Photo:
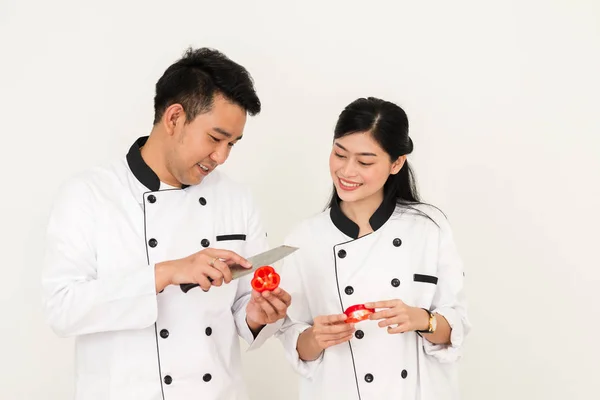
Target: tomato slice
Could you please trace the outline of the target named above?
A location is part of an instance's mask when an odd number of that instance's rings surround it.
[[[271,266],[263,266],[254,271],[254,276],[251,282],[252,288],[259,292],[268,291],[272,291],[276,289],[279,285],[280,281],[280,277]]]
[[[356,323],[368,319],[369,315],[375,312],[375,310],[370,308],[366,308],[363,304],[354,305],[347,308],[344,312],[348,318],[344,321],[347,323]]]

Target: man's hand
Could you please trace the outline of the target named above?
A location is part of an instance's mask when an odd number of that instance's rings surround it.
[[[251,264],[244,258],[234,252],[226,250],[208,248],[181,259],[163,262],[156,265],[155,269],[156,279],[156,289],[157,293],[161,291],[168,285],[191,284],[198,284],[204,291],[208,291],[211,286],[220,286],[224,283],[228,283],[233,279],[229,267],[234,264],[239,264],[250,269]]]
[[[260,293],[255,290],[252,291],[252,295],[246,309],[246,318],[248,326],[255,335],[267,324],[273,323],[285,317],[289,306],[291,305],[291,295],[281,288],[277,288],[273,291],[265,291]]]

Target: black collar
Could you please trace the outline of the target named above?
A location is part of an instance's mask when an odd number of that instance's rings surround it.
[[[359,226],[345,215],[341,210],[339,197],[335,195],[334,203],[330,211],[330,217],[334,225],[342,232],[346,235],[354,239],[357,239],[359,234]],[[396,207],[395,201],[385,198],[383,202],[370,218],[369,223],[374,232],[376,231],[386,223],[393,214]]]
[[[130,148],[126,157],[129,167],[136,178],[140,182],[151,191],[159,191],[161,183],[160,180],[156,174],[146,163],[142,158],[140,149],[148,141],[148,135],[137,139]],[[185,189],[189,185],[182,185],[182,189]]]

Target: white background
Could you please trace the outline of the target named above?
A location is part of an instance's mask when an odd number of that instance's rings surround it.
[[[46,218],[58,184],[78,171],[124,154],[134,139],[151,131],[153,86],[166,67],[181,55],[188,45],[216,47],[252,71],[265,111],[248,122],[245,137],[223,168],[252,187],[262,209],[272,245],[277,245],[296,222],[322,209],[329,193],[328,156],[335,120],[345,105],[359,96],[379,96],[398,103],[407,110],[416,151],[412,157],[424,199],[441,207],[449,217],[466,267],[471,319],[474,325],[460,369],[464,400],[547,399],[593,399],[598,395],[600,274],[599,246],[600,204],[600,4],[597,0],[411,1],[241,1],[237,2],[201,1],[30,1],[0,0],[0,123],[3,180],[1,202],[2,289],[0,293],[0,399],[69,399],[72,392],[72,341],[55,337],[41,316],[40,273]],[[244,367],[253,399],[296,399],[296,378],[284,360],[280,344],[274,340],[257,352],[244,355]]]

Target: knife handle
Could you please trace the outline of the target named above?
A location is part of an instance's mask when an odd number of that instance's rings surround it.
[[[186,293],[190,290],[194,288],[199,286],[199,284],[181,284],[180,287],[183,292]],[[210,282],[212,283],[213,281],[213,279],[209,277],[207,277]]]
[[[193,288],[199,286],[198,284],[181,284],[180,287],[183,292],[186,293]]]

